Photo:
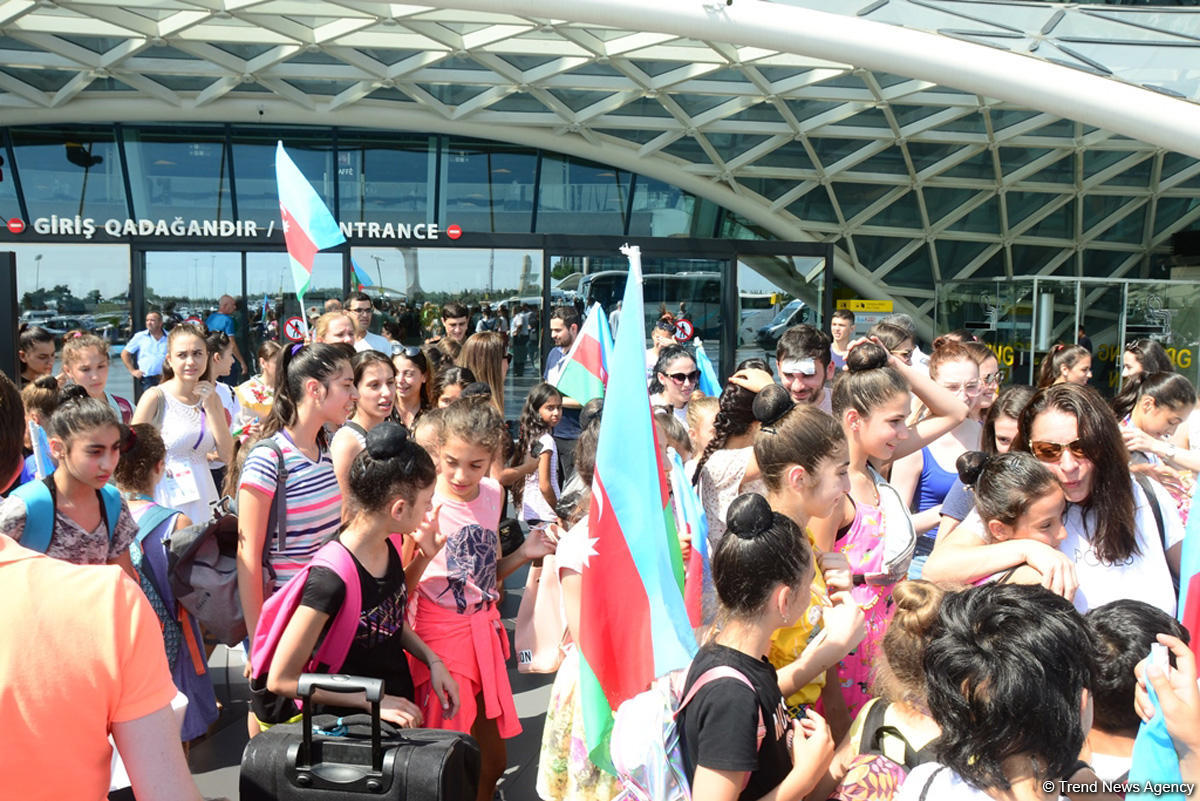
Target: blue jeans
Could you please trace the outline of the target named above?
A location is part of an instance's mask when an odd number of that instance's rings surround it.
[[[918,537],[914,550],[914,554],[908,572],[907,578],[911,580],[916,580],[921,578],[925,563],[934,546],[935,541],[935,537],[927,534]]]

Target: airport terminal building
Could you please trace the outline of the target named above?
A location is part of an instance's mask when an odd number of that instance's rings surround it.
[[[759,332],[773,322],[824,321],[837,300],[881,301],[916,317],[923,333],[963,325],[978,330],[1022,380],[1040,353],[1086,329],[1113,384],[1123,341],[1144,334],[1163,339],[1180,369],[1196,380],[1200,322],[1190,264],[1200,247],[1187,235],[1200,219],[1200,9],[1146,3],[1085,5],[969,0],[790,0],[786,2],[442,2],[405,5],[359,1],[87,2],[11,2],[0,8],[0,249],[16,253],[22,317],[53,329],[96,328],[118,345],[149,308],[168,308],[181,319],[205,316],[222,293],[239,297],[245,353],[302,312],[291,290],[274,177],[274,148],[280,140],[342,225],[347,245],[318,255],[307,306],[360,286],[395,307],[463,299],[475,304],[547,306],[567,299],[609,305],[624,262],[615,246],[631,240],[646,252],[648,312],[683,312],[700,336],[716,342],[723,371],[741,354],[771,347]]]

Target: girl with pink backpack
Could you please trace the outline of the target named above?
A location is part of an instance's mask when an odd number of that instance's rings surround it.
[[[252,712],[263,727],[299,719],[296,701],[298,677],[304,672],[347,673],[385,680],[381,718],[404,727],[422,726],[425,717],[414,701],[414,687],[407,654],[424,666],[445,718],[455,716],[459,705],[458,686],[439,657],[405,624],[407,602],[406,569],[392,537],[411,532],[420,550],[406,568],[416,579],[445,541],[437,536],[437,513],[430,509],[436,475],[432,460],[398,423],[384,422],[366,434],[366,447],[349,467],[349,492],[345,499],[348,523],[338,536],[321,548],[310,562],[263,604],[251,651]],[[313,701],[346,706],[346,696],[325,697],[319,690]],[[364,696],[349,703],[369,710]]]

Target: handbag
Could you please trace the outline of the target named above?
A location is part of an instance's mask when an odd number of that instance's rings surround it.
[[[522,673],[555,673],[563,661],[568,632],[561,602],[561,589],[554,555],[542,558],[542,565],[530,565],[525,590],[517,613],[514,637],[518,671]]]

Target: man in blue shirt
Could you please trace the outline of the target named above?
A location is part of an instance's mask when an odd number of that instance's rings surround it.
[[[556,347],[552,348],[546,358],[545,380],[553,384],[565,366],[563,362],[578,334],[581,323],[580,315],[573,306],[560,306],[553,309],[550,316],[550,335]],[[564,482],[570,477],[573,471],[574,451],[581,431],[580,422],[581,405],[575,399],[564,396],[562,418],[554,428],[552,434],[558,450],[558,459]]]
[[[228,335],[232,344],[232,353],[237,364],[233,368],[230,373],[219,380],[233,387],[238,386],[242,374],[250,375],[245,361],[241,353],[236,337],[236,326],[233,314],[236,309],[236,302],[231,296],[226,294],[219,299],[217,311],[208,317],[205,324],[209,332],[222,331]]]
[[[162,367],[167,351],[168,336],[163,329],[163,315],[157,311],[149,311],[145,319],[146,329],[135,334],[124,347],[121,353],[121,359],[143,391],[159,383],[161,379]]]

